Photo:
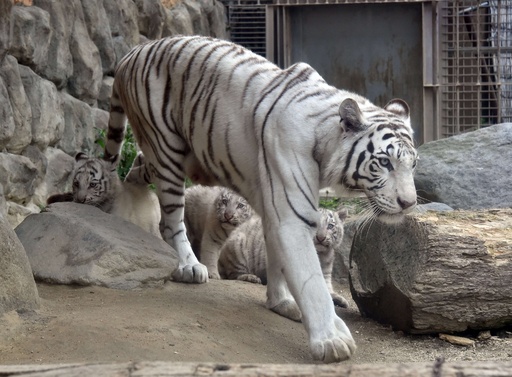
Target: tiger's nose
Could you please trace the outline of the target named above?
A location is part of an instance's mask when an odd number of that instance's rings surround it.
[[[412,201],[402,200],[402,199],[398,197],[397,200],[397,202],[402,209],[403,210],[404,210],[413,206],[416,205],[416,200]]]

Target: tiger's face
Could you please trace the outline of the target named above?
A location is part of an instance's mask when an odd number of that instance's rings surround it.
[[[252,209],[245,199],[232,191],[228,189],[222,189],[222,190],[216,199],[215,205],[217,218],[223,228],[227,230],[232,230],[233,228],[238,226],[247,220],[252,216]]]
[[[379,113],[366,117],[360,112],[356,116],[358,122],[365,127],[364,132],[359,132],[350,152],[342,177],[342,185],[350,190],[364,192],[370,203],[370,215],[386,223],[396,223],[403,220],[405,214],[409,213],[415,208],[417,201],[416,191],[413,177],[418,156],[412,138],[412,131],[409,118],[409,110],[404,101],[396,102],[392,101]]]
[[[80,152],[76,157],[76,162],[75,171],[72,184],[73,198],[73,202],[81,203],[101,207],[109,198],[109,175],[112,169],[116,170],[109,162],[94,158],[89,158]]]
[[[313,239],[316,250],[318,254],[326,253],[332,249],[339,247],[342,241],[344,233],[343,223],[348,214],[346,210],[342,211],[336,212],[319,207],[320,219],[315,236]]]

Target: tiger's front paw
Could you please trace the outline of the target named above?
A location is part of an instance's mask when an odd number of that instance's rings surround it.
[[[188,283],[204,283],[208,282],[208,272],[207,268],[203,264],[197,263],[198,264],[179,266],[172,274],[172,278],[174,281]]]
[[[310,344],[311,351],[314,359],[322,361],[325,363],[330,363],[342,361],[349,359],[352,356],[356,349],[356,345],[348,328],[340,318],[336,317],[334,321],[333,328],[326,332],[324,336],[317,340],[312,334]]]

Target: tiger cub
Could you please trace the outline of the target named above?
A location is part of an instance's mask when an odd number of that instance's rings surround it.
[[[222,278],[227,279],[233,279],[266,284],[266,250],[261,219],[258,215],[253,217],[232,232],[222,248],[219,260],[219,271]],[[343,224],[348,214],[346,209],[335,212],[320,207],[319,211],[321,215],[317,231],[313,239],[325,281],[335,305],[342,307],[348,307],[348,302],[333,290],[331,277],[336,249],[340,247],[344,233]]]
[[[217,265],[221,247],[232,231],[251,217],[253,212],[245,199],[228,189],[217,186],[211,187],[196,185],[185,190],[185,212],[184,219],[188,238],[197,257],[208,269],[209,278],[220,279]]]
[[[160,208],[158,199],[155,193],[151,191],[145,183],[140,182],[139,178],[135,179],[131,178],[143,163],[141,155],[136,158],[124,182],[120,180],[116,168],[116,161],[108,161],[97,158],[91,158],[80,152],[75,157],[75,168],[72,175],[72,193],[57,194],[50,196],[47,200],[47,204],[62,201],[70,201],[94,206],[105,212],[118,216],[137,225],[157,237],[161,238],[159,227],[160,217]]]

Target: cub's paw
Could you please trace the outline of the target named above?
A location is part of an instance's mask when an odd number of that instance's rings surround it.
[[[216,271],[212,271],[208,269],[208,277],[211,279],[217,279],[217,280],[221,279],[220,274]]]
[[[172,278],[174,281],[188,283],[204,283],[208,282],[208,271],[205,265],[198,263],[197,264],[180,266],[172,273]]]
[[[271,310],[282,316],[290,319],[297,322],[301,322],[302,315],[300,310],[296,302],[289,299],[282,300],[278,305],[268,308]]]
[[[334,304],[336,306],[344,308],[348,308],[349,305],[347,300],[343,297],[342,296],[335,293],[331,293],[331,297]]]
[[[322,361],[325,363],[330,363],[342,361],[349,359],[352,356],[356,349],[355,341],[354,341],[348,328],[340,318],[336,317],[334,321],[333,328],[327,331],[327,335],[318,340],[315,340],[313,334],[311,334],[310,348],[314,359]]]
[[[237,277],[237,280],[245,281],[256,284],[260,284],[262,283],[260,278],[255,275],[251,274],[244,274]]]

